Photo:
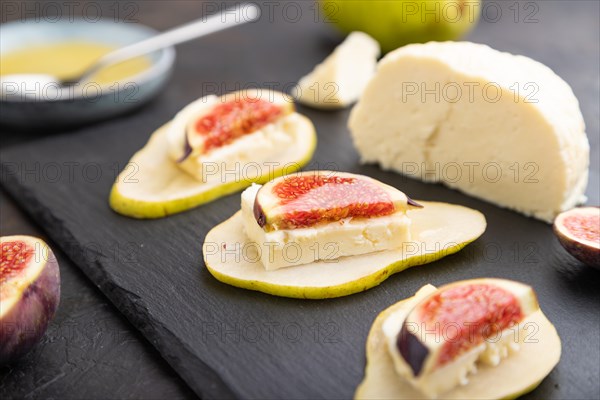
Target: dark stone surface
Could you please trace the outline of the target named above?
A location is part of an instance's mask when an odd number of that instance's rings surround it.
[[[385,307],[408,296],[425,283],[439,284],[466,278],[492,276],[519,280],[534,285],[544,312],[554,322],[564,344],[561,363],[529,398],[563,399],[600,397],[600,337],[599,296],[600,273],[583,266],[565,253],[553,235],[550,226],[435,185],[422,184],[371,166],[359,166],[345,126],[348,111],[330,113],[298,108],[315,122],[320,142],[311,168],[334,162],[338,169],[364,173],[401,188],[414,198],[459,203],[481,210],[487,216],[489,227],[483,237],[461,252],[433,264],[408,270],[365,293],[328,301],[302,301],[275,297],[230,287],[214,280],[202,266],[201,243],[207,231],[239,209],[239,194],[229,196],[197,209],[162,220],[138,221],[116,215],[108,208],[107,197],[116,172],[125,165],[132,153],[142,146],[150,133],[191,100],[214,91],[227,91],[250,82],[262,85],[277,82],[276,88],[283,89],[327,55],[337,40],[328,26],[314,23],[309,2],[302,3],[305,17],[297,23],[282,20],[280,11],[275,18],[181,46],[175,76],[161,97],[140,112],[83,130],[3,150],[3,185],[27,212],[35,216],[49,235],[156,348],[197,394],[207,397],[300,398],[350,398],[363,375],[365,339],[374,317]],[[549,65],[572,86],[581,103],[593,152],[588,203],[599,204],[598,154],[599,14],[597,2],[537,2],[536,23],[524,22],[527,2],[517,4],[523,9],[516,23],[509,3],[491,2],[501,7],[505,15],[496,22],[484,20],[468,38],[510,52],[529,55]],[[155,1],[143,15],[161,13]],[[190,7],[188,2],[174,2],[171,8]],[[60,176],[50,175],[57,167]]]
[[[0,366],[0,397],[4,399],[17,398],[105,399],[116,398],[177,399],[196,398],[189,388],[165,362],[147,340],[132,327],[106,298],[63,253],[58,246],[46,237],[37,224],[17,209],[17,205],[2,191],[0,195],[0,230],[3,235],[24,234],[43,237],[55,251],[60,266],[62,291],[60,306],[43,339],[30,353],[8,366]]]

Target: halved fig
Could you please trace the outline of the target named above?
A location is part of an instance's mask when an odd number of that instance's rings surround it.
[[[42,240],[27,236],[6,236],[0,238],[1,259],[0,264],[0,364],[4,364],[12,361],[30,350],[42,337],[54,315],[60,301],[60,280],[58,263],[51,250]]]
[[[332,222],[347,218],[363,218],[378,217],[392,214],[398,211],[405,211],[411,206],[420,206],[394,187],[363,175],[321,170],[322,171],[310,171],[281,177],[273,180],[262,186],[257,194],[254,205],[254,213],[257,223],[266,230],[292,229],[310,227],[322,222]]]
[[[563,247],[573,256],[585,264],[596,268],[600,268],[600,207],[579,207],[559,214],[555,220],[553,225],[554,231]]]
[[[495,399],[516,398],[535,389],[559,362],[561,351],[561,341],[554,327],[541,310],[537,309],[521,321],[521,325],[525,326],[526,332],[519,332],[519,349],[497,365],[482,363],[477,365],[477,372],[471,375],[467,384],[457,386],[439,396],[444,399]],[[401,327],[405,318],[417,305],[439,292],[433,285],[425,285],[413,297],[396,303],[379,314],[373,323],[366,342],[366,361],[365,376],[355,393],[355,399],[425,399],[432,398],[418,390],[405,379],[398,375],[395,366],[395,359],[389,345],[389,337],[397,334]],[[445,372],[450,372],[448,366],[444,366]],[[445,373],[440,379],[449,376]]]
[[[297,171],[310,161],[316,146],[316,136],[313,124],[309,119],[292,111],[293,104],[283,100],[283,94],[271,91],[263,90],[261,95],[244,92],[248,101],[258,98],[276,105],[280,110],[277,121],[261,126],[270,116],[259,112],[259,121],[249,122],[250,111],[243,106],[236,113],[228,114],[227,121],[231,123],[226,130],[219,128],[223,136],[216,135],[218,139],[212,140],[212,134],[198,136],[199,143],[189,143],[186,151],[187,126],[194,121],[194,116],[203,115],[221,105],[237,105],[235,94],[225,96],[221,100],[215,96],[208,96],[191,104],[179,113],[173,121],[158,129],[150,138],[146,146],[136,153],[118,177],[110,193],[110,206],[117,212],[134,218],[160,218],[189,209],[245,188],[254,182],[263,183],[282,175]],[[253,135],[246,131],[249,126],[259,129]],[[197,153],[206,150],[210,148],[209,152]]]
[[[497,365],[512,352],[518,350],[519,343],[518,334],[522,328],[521,323],[530,315],[539,309],[535,293],[531,287],[517,282],[499,279],[475,279],[451,284],[443,287],[422,300],[406,316],[398,333],[391,338],[391,352],[396,354],[395,361],[397,372],[419,390],[431,397],[437,397],[459,385],[468,382],[469,372],[473,371],[477,362],[483,362],[492,365]]]
[[[248,238],[243,229],[243,218],[241,210],[224,222],[214,228],[207,234],[203,247],[203,252],[205,264],[210,273],[218,280],[234,286],[286,297],[320,299],[344,296],[364,291],[379,284],[393,274],[410,267],[428,263],[454,253],[476,239],[484,232],[486,225],[485,217],[477,211],[465,207],[443,203],[418,201],[423,205],[423,209],[408,209],[407,214],[411,221],[410,228],[411,240],[397,249],[319,261],[306,264],[267,271],[261,262],[259,252],[261,248],[257,243]]]

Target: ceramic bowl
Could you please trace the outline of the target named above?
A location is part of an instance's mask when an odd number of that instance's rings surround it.
[[[151,67],[137,74],[107,86],[92,84],[81,86],[81,90],[41,91],[40,96],[7,96],[3,94],[0,100],[0,124],[20,128],[58,128],[79,126],[109,118],[141,106],[155,96],[166,83],[171,73],[175,58],[175,50],[170,47],[145,56],[151,61]],[[116,23],[112,20],[87,21],[83,19],[75,19],[71,21],[17,21],[0,25],[0,55],[32,45],[41,45],[64,41],[89,41],[112,46],[119,47],[145,39],[158,33],[153,29],[142,25],[130,23]]]

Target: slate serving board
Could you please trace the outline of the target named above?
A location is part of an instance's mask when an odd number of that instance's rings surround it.
[[[304,301],[273,297],[220,284],[203,267],[201,247],[204,236],[215,225],[232,215],[239,207],[239,193],[191,211],[160,220],[139,221],[117,215],[108,208],[107,197],[116,173],[145,142],[149,134],[188,102],[217,86],[235,91],[235,84],[279,82],[280,86],[294,81],[329,53],[337,41],[334,33],[325,24],[315,24],[307,1],[302,19],[294,24],[282,18],[267,20],[181,47],[176,76],[160,98],[138,113],[73,133],[2,150],[2,184],[121,311],[141,331],[199,396],[209,398],[350,398],[362,377],[365,360],[364,343],[372,321],[381,310],[412,293],[425,283],[439,284],[474,277],[493,276],[519,280],[534,285],[543,309],[556,326],[564,344],[561,363],[529,398],[599,398],[600,318],[598,313],[600,274],[570,258],[554,238],[550,226],[439,186],[417,182],[372,166],[360,166],[345,126],[349,111],[321,112],[298,107],[316,123],[320,142],[310,168],[329,167],[366,174],[403,189],[414,198],[458,203],[483,211],[489,224],[483,237],[459,253],[435,263],[401,272],[370,291],[343,298],[319,301]],[[550,65],[572,85],[581,102],[593,151],[589,195],[591,204],[598,204],[598,44],[588,38],[598,37],[597,4],[583,2],[569,8],[561,3],[540,3],[540,21],[537,25],[515,24],[510,20],[483,21],[469,38],[511,52],[528,54]],[[586,32],[572,31],[568,41],[555,26],[564,22],[568,10],[571,23],[590,28]]]

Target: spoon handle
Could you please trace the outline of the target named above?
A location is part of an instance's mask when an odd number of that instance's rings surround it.
[[[176,28],[167,31],[139,42],[128,45],[111,52],[103,56],[79,77],[71,82],[82,81],[96,73],[100,69],[112,64],[118,63],[128,59],[150,53],[160,49],[184,42],[222,30],[238,25],[257,20],[260,15],[260,9],[256,4],[250,3],[245,3],[222,11],[207,18],[205,17]]]

